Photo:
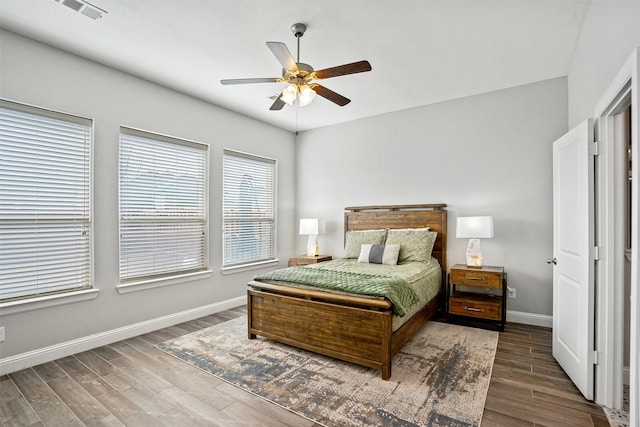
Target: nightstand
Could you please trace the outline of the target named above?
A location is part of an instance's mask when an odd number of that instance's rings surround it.
[[[332,256],[328,255],[309,256],[303,255],[297,255],[299,256],[294,256],[290,258],[289,263],[289,267],[296,266],[301,266],[318,263],[332,260]]]
[[[451,320],[462,320],[473,321],[480,320],[479,324],[484,324],[496,326],[503,332],[506,322],[507,275],[503,267],[489,266],[484,266],[480,268],[468,267],[462,264],[458,264],[451,267],[448,277],[447,294],[447,317]],[[461,285],[465,285],[464,291],[456,287]]]

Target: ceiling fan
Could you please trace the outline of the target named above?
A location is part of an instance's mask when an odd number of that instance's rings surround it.
[[[285,104],[292,105],[297,98],[300,106],[308,105],[312,101],[316,94],[340,106],[347,105],[351,100],[313,81],[368,71],[372,69],[370,63],[365,60],[315,71],[310,65],[300,62],[300,39],[306,31],[306,26],[300,22],[292,25],[291,29],[297,40],[297,60],[294,59],[286,45],[280,42],[265,42],[274,55],[283,66],[282,77],[266,78],[222,79],[220,84],[227,85],[261,83],[278,83],[283,82],[289,84],[277,97],[269,110],[281,110]]]

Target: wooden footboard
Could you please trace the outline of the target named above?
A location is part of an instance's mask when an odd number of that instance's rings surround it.
[[[382,311],[342,305],[267,292],[251,288],[248,292],[248,329],[249,339],[258,335],[300,348],[342,360],[377,369],[381,369],[383,378],[388,379],[391,374],[392,341],[391,336],[392,312],[390,308]]]

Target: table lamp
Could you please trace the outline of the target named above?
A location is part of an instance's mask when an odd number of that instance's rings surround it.
[[[469,242],[466,254],[467,267],[481,268],[483,259],[479,239],[484,238],[493,238],[494,236],[492,216],[474,216],[470,217],[457,217],[456,238],[468,238]]]
[[[318,241],[317,237],[319,233],[319,229],[320,227],[318,218],[308,218],[306,219],[300,219],[300,223],[299,232],[300,235],[308,235],[307,252],[306,256],[318,256]]]

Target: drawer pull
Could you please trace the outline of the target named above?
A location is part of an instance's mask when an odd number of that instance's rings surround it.
[[[464,309],[468,311],[477,312],[482,312],[485,310],[481,309],[472,307],[466,307],[465,305]]]
[[[466,275],[465,274],[465,278],[469,280],[473,280],[482,281],[486,280],[485,277],[477,277]]]

